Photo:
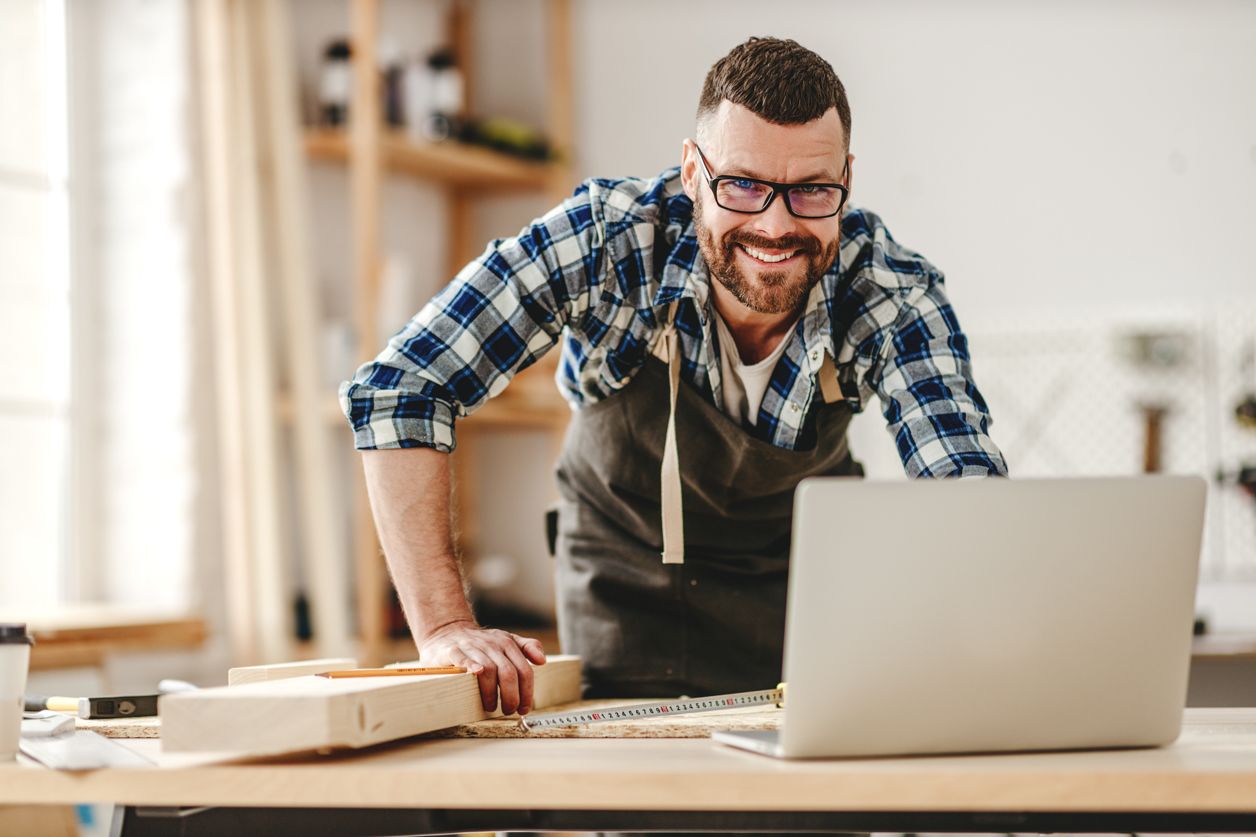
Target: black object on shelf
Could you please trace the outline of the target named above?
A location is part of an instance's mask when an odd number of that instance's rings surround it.
[[[330,42],[325,49],[318,93],[319,115],[320,123],[331,126],[341,126],[347,124],[349,116],[349,106],[352,89],[351,45],[347,39],[337,39]]]

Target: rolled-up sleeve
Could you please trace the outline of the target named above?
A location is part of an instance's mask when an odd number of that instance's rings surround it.
[[[1004,457],[989,435],[991,419],[987,405],[974,382],[967,338],[962,332],[939,279],[931,282],[923,294],[904,307],[895,323],[873,382],[882,404],[883,413],[908,477],[1007,476],[1008,470]]]
[[[496,240],[413,317],[374,360],[363,365],[340,389],[340,404],[353,430],[356,449],[431,447],[448,453],[455,448],[454,423],[505,389],[512,377],[536,361],[558,341],[565,326],[577,320],[587,308],[591,278],[598,275],[602,236],[595,234],[595,211],[587,189],[583,189],[512,238]]]

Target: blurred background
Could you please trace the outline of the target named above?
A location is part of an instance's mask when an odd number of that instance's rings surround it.
[[[1256,204],[1256,6],[1235,0],[1193,2],[699,2],[559,0],[1,0],[0,26],[0,621],[24,619],[37,629],[32,691],[151,691],[162,676],[220,684],[228,666],[348,653],[367,664],[414,658],[366,513],[358,458],[335,390],[489,239],[513,234],[589,177],[652,176],[678,162],[706,70],[747,35],[791,36],[831,61],[853,105],[854,203],[878,211],[898,240],[939,265],[971,345],[977,382],[991,406],[994,434],[1017,477],[1166,472],[1204,475],[1210,482],[1196,663],[1225,669],[1210,697],[1193,681],[1195,701],[1251,700],[1256,678],[1256,275],[1251,256]],[[556,495],[551,471],[568,413],[546,359],[457,429],[458,532],[481,621],[553,639],[552,564],[545,548],[543,512]],[[851,444],[872,478],[903,478],[882,417],[873,410],[856,419]]]

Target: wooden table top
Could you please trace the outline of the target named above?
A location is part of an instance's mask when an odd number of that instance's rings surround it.
[[[164,755],[156,739],[128,741],[125,745],[159,762],[151,769],[108,769],[74,774],[47,770],[26,761],[0,767],[0,804],[109,801],[137,805],[169,805],[592,810],[867,811],[1209,812],[1256,815],[1256,709],[1188,709],[1181,739],[1171,747],[1136,750],[878,759],[783,761],[725,747],[703,739],[413,739],[360,752],[241,763],[218,761],[199,755]]]

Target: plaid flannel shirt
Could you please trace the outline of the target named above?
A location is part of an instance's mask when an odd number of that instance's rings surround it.
[[[395,335],[382,353],[341,386],[340,397],[359,449],[426,446],[449,452],[455,447],[454,423],[505,389],[512,377],[561,342],[557,386],[574,410],[611,396],[627,384],[649,357],[651,344],[672,310],[682,349],[681,378],[718,406],[723,404],[718,341],[714,333],[710,278],[694,232],[692,203],[680,188],[679,169],[673,167],[654,179],[588,180],[570,198],[512,238],[496,240]],[[757,423],[745,432],[785,449],[814,445],[814,407],[823,402],[817,376],[827,352],[834,360],[843,397],[856,413],[876,395],[908,476],[1007,475],[1005,460],[989,436],[990,413],[972,378],[967,342],[943,290],[943,275],[922,257],[898,244],[874,212],[849,207],[842,217],[839,257],[811,292],[760,406]]]

